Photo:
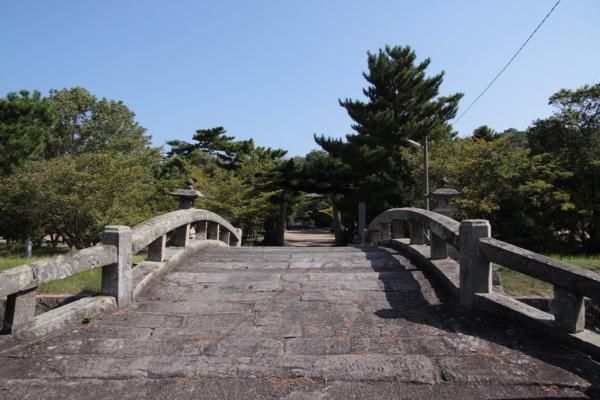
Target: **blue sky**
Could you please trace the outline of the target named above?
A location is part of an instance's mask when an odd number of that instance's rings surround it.
[[[136,113],[139,124],[147,128],[157,146],[171,139],[189,140],[196,129],[222,125],[237,138],[254,138],[259,145],[288,149],[291,155],[302,155],[314,148],[313,133],[339,137],[350,131],[350,119],[338,104],[338,98],[361,98],[367,50],[375,51],[386,44],[411,45],[420,58],[431,57],[430,74],[446,70],[442,94],[465,92],[460,110],[465,109],[525,40],[556,0],[448,1],[353,0],[289,1],[135,1],[131,0],[63,1],[0,0],[0,96],[22,89],[38,89],[45,93],[52,88],[83,86],[98,96],[122,100]],[[526,128],[533,120],[551,114],[546,99],[560,88],[574,88],[600,80],[600,0],[564,0],[504,75],[454,128],[464,136],[483,123],[495,129]]]

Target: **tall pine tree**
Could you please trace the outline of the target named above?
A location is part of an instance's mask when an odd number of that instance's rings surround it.
[[[430,63],[429,58],[417,63],[415,52],[409,47],[386,47],[375,53],[368,53],[368,72],[362,74],[370,85],[362,90],[368,101],[346,99],[339,102],[355,123],[351,126],[355,132],[347,135],[345,140],[315,136],[315,141],[333,157],[348,165],[352,171],[353,186],[357,188],[356,195],[372,204],[371,210],[375,211],[393,206],[409,205],[416,192],[415,183],[411,177],[408,165],[402,154],[402,148],[409,146],[409,140],[420,141],[426,135],[433,139],[452,138],[452,129],[447,121],[455,116],[462,94],[458,93],[448,96],[439,96],[439,90],[443,80],[444,72],[427,78],[425,71]]]

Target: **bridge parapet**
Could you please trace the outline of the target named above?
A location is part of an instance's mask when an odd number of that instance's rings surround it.
[[[198,209],[182,209],[175,211],[163,214],[137,225],[132,229],[133,233],[133,248],[134,254],[157,241],[166,243],[166,236],[173,231],[172,241],[177,245],[185,245],[189,239],[192,227],[196,237],[200,239],[221,240],[228,245],[237,246],[241,245],[242,233],[240,229],[233,227],[230,223],[220,216],[209,211]]]
[[[419,261],[456,296],[462,306],[507,318],[558,339],[582,350],[596,358],[600,358],[600,335],[585,328],[585,297],[600,303],[600,274],[571,265],[492,238],[490,223],[486,220],[467,220],[459,222],[437,213],[415,208],[394,208],[379,214],[369,225],[364,235],[365,243],[385,245],[400,250]],[[492,262],[554,285],[554,297],[552,313],[545,312],[492,289]]]
[[[241,246],[243,232],[217,214],[205,210],[189,208],[166,213],[153,218],[132,228],[125,226],[107,226],[104,231],[101,244],[63,255],[19,266],[0,273],[0,298],[6,297],[3,332],[11,334],[20,332],[24,333],[45,334],[67,322],[82,318],[86,315],[128,305],[150,278],[173,266],[173,259],[180,260],[186,251],[198,247],[199,242],[219,244],[229,246]],[[37,290],[40,285],[96,268],[102,268],[101,295],[76,301],[39,315],[35,316]],[[133,268],[133,255],[148,248],[148,261]]]

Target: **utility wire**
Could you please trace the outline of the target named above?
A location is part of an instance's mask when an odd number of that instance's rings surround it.
[[[558,0],[526,40],[507,63],[493,79],[483,90],[467,108],[456,120],[455,123],[459,121],[473,106],[487,91],[496,81],[515,59],[531,39],[554,11],[561,1],[562,0]]]

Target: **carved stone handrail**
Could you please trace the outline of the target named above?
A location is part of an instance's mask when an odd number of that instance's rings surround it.
[[[9,269],[0,273],[0,297],[8,296],[14,293],[21,292],[39,286],[44,283],[65,278],[74,274],[115,263],[117,259],[117,254],[115,246],[98,245],[94,247],[82,249],[74,252],[63,255],[55,256],[51,258],[34,262]]]
[[[144,248],[160,237],[184,225],[202,221],[206,221],[216,224],[230,232],[234,237],[236,245],[241,244],[242,238],[240,229],[234,227],[227,221],[219,215],[212,212],[200,209],[182,209],[176,211],[165,213],[139,224],[132,228],[133,238],[133,252],[136,253]]]
[[[97,310],[129,304],[140,288],[135,286],[132,256],[148,246],[148,261],[157,261],[164,265],[168,266],[172,259],[167,262],[167,235],[172,232],[170,245],[180,249],[193,251],[193,246],[188,247],[189,239],[193,238],[207,240],[207,244],[217,240],[221,245],[240,246],[242,239],[242,230],[234,227],[222,217],[209,211],[196,209],[182,209],[160,215],[142,223],[132,229],[126,226],[106,226],[102,236],[102,244],[63,255],[15,267],[0,273],[0,297],[6,297],[3,332],[12,333],[30,330],[45,331],[54,325],[48,315],[56,310],[47,312],[44,318],[35,315],[37,288],[45,283],[61,279],[96,268],[102,268],[101,296],[95,301],[84,301],[81,309],[72,303],[69,307],[76,310],[62,315],[78,315],[87,310]]]
[[[393,208],[381,213],[372,220],[367,229],[367,236],[372,232],[379,231],[381,224],[390,223],[394,221],[408,221],[425,227],[429,229],[440,238],[457,249],[459,249],[459,229],[460,223],[446,216],[434,212],[416,208]]]
[[[491,227],[488,220],[466,220],[459,222],[437,213],[415,208],[397,208],[381,212],[367,227],[363,241],[374,244],[378,243],[398,249],[417,259],[458,298],[462,306],[500,315],[564,341],[600,359],[600,335],[585,329],[585,296],[596,302],[600,301],[600,274],[558,261],[516,246],[491,238]],[[492,262],[554,285],[554,295],[552,313],[539,310],[499,292],[492,292]],[[405,240],[406,222],[409,226],[409,240]],[[431,233],[429,245],[425,241],[427,229]],[[448,244],[456,250],[451,259]]]
[[[480,242],[480,250],[486,257],[490,261],[551,284],[575,294],[579,294],[600,302],[600,274],[553,259],[492,238],[482,238]]]

